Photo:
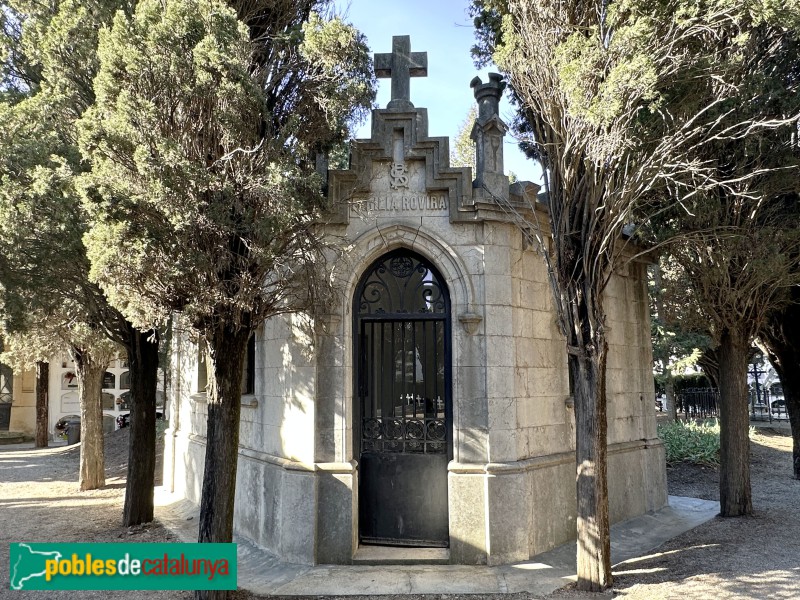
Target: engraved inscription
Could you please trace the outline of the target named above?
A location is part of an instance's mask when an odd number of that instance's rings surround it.
[[[411,194],[390,193],[373,195],[354,202],[352,207],[354,212],[358,214],[365,214],[379,212],[399,213],[404,212],[420,213],[425,214],[439,212],[448,210],[448,203],[446,194]]]

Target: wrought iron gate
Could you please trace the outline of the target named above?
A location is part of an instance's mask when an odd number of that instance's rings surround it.
[[[359,464],[359,510],[360,538],[363,543],[427,546],[448,546],[447,464],[452,455],[451,420],[450,302],[445,284],[433,265],[418,255],[405,249],[386,254],[368,269],[355,293],[354,325],[357,375]]]

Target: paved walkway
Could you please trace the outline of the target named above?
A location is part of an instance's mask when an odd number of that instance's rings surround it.
[[[256,594],[267,595],[356,595],[472,593],[476,594],[528,592],[534,595],[545,595],[575,579],[575,542],[566,544],[526,562],[495,567],[455,565],[397,565],[363,566],[320,565],[312,566],[283,563],[263,549],[242,539],[236,539],[238,546],[239,586]],[[669,507],[611,526],[612,563],[616,564],[629,559],[643,556],[666,541],[713,518],[719,511],[718,503],[699,499],[669,496]],[[158,491],[156,498],[158,519],[185,542],[197,541],[198,510],[189,502],[172,500],[167,493]]]

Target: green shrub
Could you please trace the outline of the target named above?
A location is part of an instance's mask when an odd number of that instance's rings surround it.
[[[664,443],[666,451],[666,464],[674,464],[680,462],[687,462],[707,466],[718,466],[720,461],[719,457],[720,447],[720,427],[718,419],[712,419],[699,422],[691,421],[687,423],[679,421],[658,425],[658,435]],[[749,427],[749,435],[751,439],[759,434],[757,428]]]
[[[717,419],[698,423],[693,421],[686,423],[678,421],[658,426],[658,434],[665,444],[667,464],[672,464],[680,462],[688,462],[699,465],[714,466],[719,465],[719,458],[720,444],[719,437],[720,429]]]

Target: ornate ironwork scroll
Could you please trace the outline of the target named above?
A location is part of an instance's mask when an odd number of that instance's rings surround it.
[[[411,315],[416,314],[433,315],[446,313],[447,304],[442,283],[434,269],[423,259],[411,254],[390,253],[376,263],[362,281],[356,300],[358,315]]]
[[[446,425],[444,419],[438,418],[408,417],[390,417],[384,418],[370,417],[363,419],[362,428],[362,449],[366,451],[389,452],[405,452],[435,454],[444,454],[446,450]]]

